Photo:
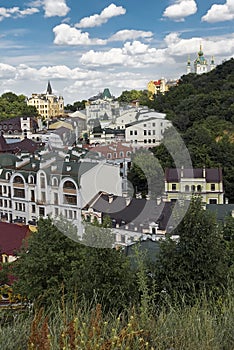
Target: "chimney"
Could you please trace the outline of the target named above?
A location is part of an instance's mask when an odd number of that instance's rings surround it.
[[[161,196],[157,196],[156,200],[156,204],[159,205],[160,205],[162,199]]]
[[[203,178],[206,178],[206,169],[204,165],[203,168]]]
[[[181,178],[185,177],[184,176],[184,166],[182,166],[181,169]]]
[[[113,202],[113,196],[114,198],[113,194],[109,194],[108,197],[108,202],[111,203]]]
[[[127,207],[129,205],[131,201],[131,197],[129,196],[128,195],[125,199],[125,203]]]

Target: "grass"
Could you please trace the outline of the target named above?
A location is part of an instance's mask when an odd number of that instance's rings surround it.
[[[120,313],[103,313],[101,305],[92,306],[84,305],[78,305],[74,301],[71,306],[63,302],[58,306],[52,306],[50,310],[46,312],[42,309],[29,312],[0,311],[0,350],[93,350],[97,349],[102,350],[148,350],[234,350],[234,300],[233,295],[230,291],[226,297],[215,301],[204,298],[198,300],[193,306],[179,305],[172,305],[168,302],[159,312],[151,310],[150,314],[142,313],[142,307],[132,307]]]

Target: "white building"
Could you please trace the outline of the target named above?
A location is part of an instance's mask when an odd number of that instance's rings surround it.
[[[171,122],[165,119],[165,115],[155,112],[149,113],[143,113],[139,115],[139,120],[128,124],[126,126],[125,132],[125,136],[126,142],[129,142],[137,146],[151,147],[159,144],[163,138],[164,131],[171,126]]]
[[[117,195],[122,195],[122,183],[118,166],[107,164],[105,160],[101,160],[97,157],[86,156],[88,151],[80,149],[74,149],[66,154],[62,152],[57,153],[49,152],[42,152],[36,155],[18,157],[10,154],[0,154],[0,214],[3,219],[10,222],[17,220],[27,223],[40,217],[45,217],[49,216],[55,218],[61,216],[78,223],[81,217],[81,209],[85,204],[91,200],[98,191],[107,191]]]

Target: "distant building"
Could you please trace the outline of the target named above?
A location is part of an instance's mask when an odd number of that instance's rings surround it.
[[[155,81],[151,80],[147,85],[147,89],[148,89],[150,99],[153,99],[153,96],[159,94],[164,94],[173,86],[177,85],[178,80],[167,80],[163,78],[160,79]]]
[[[0,121],[0,130],[1,134],[7,135],[18,136],[26,136],[29,134],[34,133],[36,132],[38,128],[38,124],[37,123],[36,118],[30,117],[16,117],[8,119],[7,119]]]
[[[192,70],[190,58],[188,58],[187,65],[187,74],[192,73],[201,74],[206,73],[209,71],[213,70],[216,66],[214,62],[214,58],[212,56],[210,63],[210,65],[207,60],[204,56],[202,49],[202,47],[200,44],[200,50],[199,50],[196,58],[194,61],[194,65],[193,70]]]
[[[202,199],[205,204],[224,204],[224,194],[223,185],[222,172],[221,168],[203,168],[185,169],[182,167],[181,169],[173,168],[166,169],[165,176],[165,193],[168,201],[175,201],[180,198],[189,199],[193,194],[197,194],[201,195]]]
[[[46,93],[36,94],[38,93],[33,93],[31,97],[27,99],[27,104],[36,107],[37,110],[40,116],[44,119],[52,119],[58,116],[60,116],[64,115],[64,100],[62,96],[57,97],[57,96],[53,94],[52,89],[50,82],[48,82],[47,90]]]
[[[171,126],[171,122],[169,120],[165,119],[165,115],[161,113],[147,111],[149,112],[143,113],[139,115],[139,120],[133,122],[128,124],[126,124],[125,135],[126,142],[129,142],[138,147],[141,146],[147,147],[151,147],[155,146],[159,144],[163,138],[164,131]]]

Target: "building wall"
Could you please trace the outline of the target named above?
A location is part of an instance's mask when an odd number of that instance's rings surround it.
[[[171,125],[169,121],[167,120],[162,119],[158,119],[154,118],[156,119],[146,120],[142,121],[136,124],[131,125],[126,127],[125,136],[126,141],[129,142],[133,144],[137,144],[143,146],[151,146],[158,145],[162,139],[165,129]]]
[[[219,204],[223,204],[224,200],[223,183],[219,182],[207,183],[205,178],[197,179],[188,179],[184,178],[179,182],[165,182],[165,192],[169,201],[178,199],[181,195],[185,198],[190,199],[193,193],[201,195],[204,203],[208,204],[213,201],[215,201]]]

